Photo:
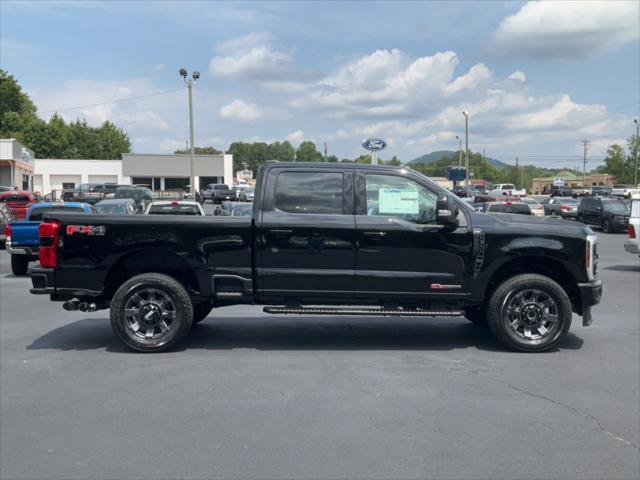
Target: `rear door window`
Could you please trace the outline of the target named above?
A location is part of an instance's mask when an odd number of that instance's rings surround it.
[[[344,197],[343,172],[289,172],[285,171],[279,174],[276,182],[275,205],[276,209],[288,213],[317,214],[344,214]]]

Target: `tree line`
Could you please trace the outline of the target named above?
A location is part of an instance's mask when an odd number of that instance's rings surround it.
[[[68,123],[56,113],[47,122],[37,116],[37,108],[12,75],[0,69],[0,137],[13,138],[33,150],[37,158],[56,158],[75,159],[79,158],[96,159],[120,159],[122,154],[131,151],[129,136],[123,130],[106,120],[100,127],[90,127],[85,120],[77,120]]]

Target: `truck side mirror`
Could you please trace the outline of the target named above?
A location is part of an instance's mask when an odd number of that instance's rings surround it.
[[[458,207],[454,203],[450,202],[449,197],[444,195],[437,199],[436,208],[436,222],[447,229],[453,230],[458,227]]]

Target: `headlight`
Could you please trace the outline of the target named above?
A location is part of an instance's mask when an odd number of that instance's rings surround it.
[[[586,240],[585,262],[588,279],[591,281],[593,281],[598,272],[597,273],[598,263],[597,240],[596,235],[587,235]]]

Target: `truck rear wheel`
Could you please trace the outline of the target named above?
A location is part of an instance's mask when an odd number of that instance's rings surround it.
[[[12,273],[17,276],[22,276],[26,275],[28,269],[29,259],[28,255],[21,255],[11,254],[11,263]]]
[[[178,344],[190,330],[193,319],[193,306],[188,293],[181,283],[166,274],[148,273],[133,277],[122,284],[115,294],[111,302],[110,318],[113,331],[128,347],[140,352],[158,352],[170,349]]]
[[[535,274],[521,274],[510,278],[501,283],[491,297],[487,307],[487,320],[492,333],[504,344],[513,349],[525,352],[539,352],[553,349],[570,329],[572,311],[569,297],[559,284],[546,276]]]

